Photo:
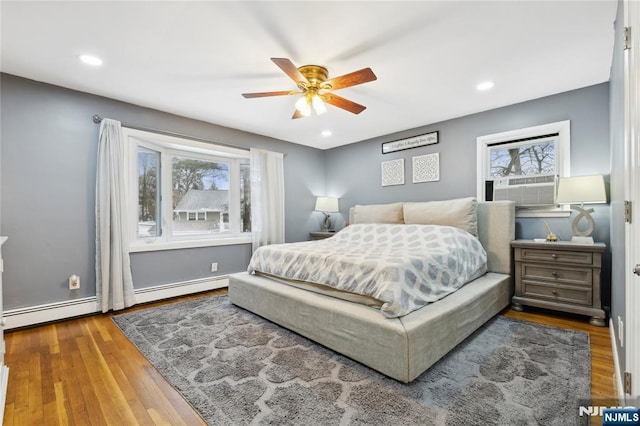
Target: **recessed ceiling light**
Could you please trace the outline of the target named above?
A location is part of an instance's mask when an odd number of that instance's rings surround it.
[[[476,89],[480,91],[485,91],[490,89],[494,87],[494,82],[490,81],[486,81],[481,83],[476,86]]]
[[[328,137],[332,135],[332,131],[330,130],[323,130],[321,133],[323,137]]]
[[[102,65],[103,61],[99,58],[91,55],[82,55],[78,58],[84,63],[93,66],[98,66]]]

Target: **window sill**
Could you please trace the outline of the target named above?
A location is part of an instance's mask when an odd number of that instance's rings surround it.
[[[207,247],[245,244],[251,244],[252,241],[250,236],[241,236],[239,237],[234,237],[211,239],[174,241],[168,242],[142,242],[138,241],[130,245],[129,253],[168,250]]]
[[[517,218],[554,218],[552,217],[561,218],[565,218],[570,217],[572,211],[568,210],[544,211],[536,210],[538,211],[529,211],[525,209],[520,210],[516,209],[515,216]]]

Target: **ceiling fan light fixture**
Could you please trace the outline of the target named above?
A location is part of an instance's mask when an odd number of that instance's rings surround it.
[[[307,97],[308,96],[302,96],[295,104],[295,109],[300,112],[300,114],[306,117],[310,116],[311,112],[311,105]]]
[[[319,116],[320,115],[326,113],[327,111],[326,107],[323,101],[320,97],[319,95],[315,94],[312,98],[312,104],[313,108]]]
[[[378,79],[369,67],[333,78],[328,79],[328,72],[326,68],[318,65],[305,65],[297,68],[288,58],[270,58],[276,65],[295,82],[300,91],[279,91],[248,93],[241,94],[246,98],[258,98],[272,96],[281,96],[302,94],[301,98],[295,102],[295,111],[291,118],[296,119],[310,116],[312,108],[319,115],[326,113],[326,103],[354,114],[359,114],[367,108],[349,100],[333,94],[333,91],[373,81]]]

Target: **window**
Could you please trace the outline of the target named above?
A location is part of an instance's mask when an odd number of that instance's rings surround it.
[[[566,208],[556,206],[555,201],[557,176],[569,176],[570,168],[570,121],[565,121],[485,136],[477,138],[477,160],[478,164],[477,187],[477,198],[483,200],[512,200],[516,202],[516,215],[520,217],[566,215]]]
[[[241,150],[169,136],[124,128],[128,168],[126,177],[132,232],[131,251],[152,250],[250,242],[250,197],[248,152]]]
[[[143,237],[156,237],[160,235],[160,228],[157,224],[160,217],[160,184],[159,180],[160,162],[160,152],[142,147],[138,148],[137,161],[138,213],[138,218],[137,235]]]

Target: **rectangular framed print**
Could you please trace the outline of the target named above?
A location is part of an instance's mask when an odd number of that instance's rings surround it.
[[[415,148],[438,143],[439,141],[439,131],[434,131],[429,133],[399,140],[382,143],[382,154],[386,154],[398,151]]]

